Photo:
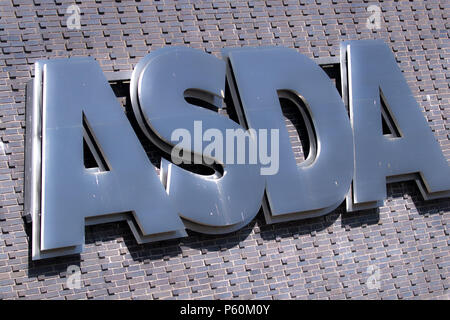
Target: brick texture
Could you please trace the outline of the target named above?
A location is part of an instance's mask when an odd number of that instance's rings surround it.
[[[30,226],[23,221],[24,141],[25,84],[33,75],[33,63],[39,59],[88,55],[96,58],[105,72],[130,71],[147,52],[164,46],[180,45],[198,48],[218,56],[222,47],[278,45],[294,48],[312,58],[337,56],[341,40],[379,38],[389,44],[446,158],[450,162],[450,115],[449,61],[450,3],[445,1],[286,0],[282,1],[193,1],[29,0],[2,0],[0,7],[0,299],[291,299],[449,299],[450,253],[449,247],[450,199],[424,202],[413,182],[389,184],[387,201],[378,209],[346,214],[343,204],[329,215],[318,218],[272,225],[265,224],[261,213],[246,227],[229,235],[209,236],[190,232],[187,238],[137,246],[126,223],[112,223],[86,228],[86,249],[81,255],[32,262],[30,258]],[[366,21],[370,14],[365,9],[372,3],[382,8],[381,29],[373,31],[366,28]],[[81,30],[67,29],[67,6],[77,4],[81,10]],[[81,289],[68,289],[66,269],[70,264],[81,267]],[[375,276],[378,288],[369,285]],[[304,154],[301,150],[295,155],[301,160]]]

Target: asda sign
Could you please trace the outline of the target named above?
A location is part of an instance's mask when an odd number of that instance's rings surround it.
[[[249,223],[262,207],[266,222],[273,223],[326,215],[346,200],[347,212],[380,206],[386,196],[386,183],[414,179],[425,199],[448,197],[450,188],[450,168],[435,138],[409,88],[389,48],[381,41],[344,41],[341,45],[340,61],[342,96],[323,70],[312,60],[294,50],[280,47],[242,48],[223,49],[221,59],[196,49],[171,47],[148,53],[135,67],[130,80],[130,96],[133,116],[139,128],[133,128],[97,62],[91,58],[41,60],[36,63],[34,81],[27,100],[26,189],[26,212],[31,214],[33,227],[32,254],[34,260],[82,252],[85,225],[123,220],[127,221],[137,241],[141,243],[187,236],[186,229],[209,234],[221,234],[235,231]],[[300,165],[296,162],[280,105],[280,98],[287,99],[294,104],[305,122],[310,142],[308,157]],[[164,154],[158,169],[152,164],[136,134],[137,129]],[[238,121],[234,121],[216,112],[225,99],[232,101]],[[97,166],[87,168],[84,162],[85,146],[90,150]],[[382,118],[389,119],[392,134],[383,134]],[[208,167],[210,174],[200,173],[185,165]]]

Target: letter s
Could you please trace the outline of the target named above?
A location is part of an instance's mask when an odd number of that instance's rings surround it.
[[[187,129],[194,137],[196,124],[200,121],[204,131],[211,129],[220,131],[224,138],[226,129],[238,129],[242,127],[237,123],[210,110],[189,104],[185,99],[185,94],[193,92],[197,95],[213,102],[224,98],[225,84],[225,62],[211,55],[191,48],[167,48],[150,53],[141,60],[133,71],[130,87],[133,110],[140,126],[149,139],[169,155],[174,145],[171,136],[175,129]],[[256,164],[224,164],[219,157],[215,156],[214,161],[223,168],[223,176],[211,175],[207,176],[193,173],[162,159],[161,167],[166,170],[168,195],[175,205],[186,226],[195,231],[206,233],[224,233],[236,230],[249,223],[257,213],[261,205],[264,191],[264,177],[259,174],[260,166]],[[192,155],[197,159],[201,157],[205,158],[201,144],[194,142],[194,148],[184,146],[184,151]],[[225,149],[222,159],[226,159]]]

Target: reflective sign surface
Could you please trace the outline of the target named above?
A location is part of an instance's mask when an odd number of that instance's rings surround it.
[[[33,228],[32,253],[34,260],[82,252],[85,225],[126,220],[139,243],[187,236],[186,228],[211,235],[234,231],[249,223],[262,207],[267,224],[328,214],[346,200],[347,212],[380,206],[386,196],[386,182],[415,179],[425,199],[448,197],[450,188],[450,168],[434,136],[418,106],[388,46],[380,41],[348,41],[341,44],[341,69],[342,97],[324,71],[313,61],[294,50],[280,47],[225,49],[221,59],[195,49],[172,47],[151,52],[138,63],[131,77],[130,94],[134,116],[145,137],[161,150],[160,176],[145,152],[133,128],[97,62],[90,58],[43,60],[36,63],[31,97],[27,101],[27,130],[26,207],[32,217]],[[300,164],[296,164],[280,105],[280,98],[291,100],[305,121],[311,146],[308,158]],[[239,123],[218,114],[228,89]],[[235,158],[252,159],[257,146],[276,164],[270,167],[263,161],[228,161]],[[191,170],[182,164],[186,159],[208,170],[207,174]],[[88,149],[96,166],[86,167],[83,156]],[[231,131],[235,136],[220,145],[220,138],[228,138]],[[382,132],[384,120],[392,133]],[[266,132],[275,133],[270,136],[259,135]],[[191,101],[202,101],[203,107]],[[240,139],[244,144],[233,144]]]

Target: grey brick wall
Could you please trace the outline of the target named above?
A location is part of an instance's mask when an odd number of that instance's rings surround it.
[[[449,62],[450,3],[446,1],[289,0],[281,1],[199,1],[23,0],[0,0],[0,299],[34,298],[67,299],[166,299],[170,298],[243,299],[330,299],[368,299],[449,298],[450,272],[449,230],[450,216],[450,199],[424,202],[413,182],[388,185],[388,198],[380,209],[346,214],[343,205],[325,217],[272,225],[265,225],[261,214],[248,226],[232,234],[221,236],[207,236],[191,232],[188,238],[138,246],[125,223],[114,223],[86,228],[86,251],[80,255],[35,262],[30,261],[29,226],[23,223],[24,139],[24,86],[33,74],[33,64],[37,59],[89,55],[95,57],[105,72],[131,70],[147,52],[164,46],[183,45],[202,49],[218,56],[222,47],[280,45],[294,48],[312,58],[338,55],[340,40],[380,38],[389,44],[446,157],[450,163],[450,115]],[[374,32],[366,28],[367,8],[371,3],[382,7],[382,28]],[[69,31],[66,26],[66,7],[76,3],[81,9],[81,31]],[[80,265],[82,274],[81,289],[69,289],[66,285],[66,270],[69,265]],[[368,289],[369,265],[379,272],[379,288]]]

